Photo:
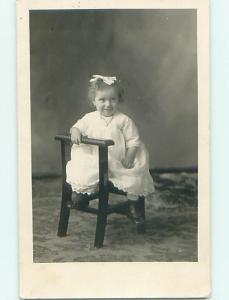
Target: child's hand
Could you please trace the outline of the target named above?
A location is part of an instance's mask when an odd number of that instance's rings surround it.
[[[133,168],[134,164],[134,160],[136,155],[137,147],[130,147],[132,148],[128,148],[126,155],[126,156],[122,161],[123,166],[128,169]]]
[[[128,169],[132,168],[133,166],[133,159],[126,156],[122,161],[123,166]]]
[[[71,139],[72,143],[78,144],[79,145],[81,141],[81,133],[79,129],[75,127],[71,128],[70,132],[71,136]]]

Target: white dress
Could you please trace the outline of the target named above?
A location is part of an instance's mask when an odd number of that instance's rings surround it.
[[[82,134],[90,138],[105,139],[110,139],[114,141],[114,145],[108,147],[108,163],[109,179],[114,185],[116,187],[130,194],[139,196],[141,195],[146,196],[150,193],[154,192],[154,185],[153,180],[149,172],[149,164],[148,153],[144,144],[140,141],[138,131],[133,121],[123,113],[117,112],[111,117],[102,117],[98,111],[95,111],[87,114],[75,124],[72,126],[78,128]],[[90,145],[82,144],[78,145],[74,144],[71,150],[71,160],[68,162],[66,167],[67,181],[72,187],[73,191],[80,193],[87,193],[89,194],[95,192],[98,187],[99,170],[98,167],[98,147]],[[125,156],[126,149],[135,146],[137,147],[137,150],[133,168],[128,169],[123,166],[121,162]]]

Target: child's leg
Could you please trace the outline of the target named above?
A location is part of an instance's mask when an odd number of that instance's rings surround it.
[[[89,206],[89,200],[87,200],[87,194],[78,193],[74,192],[73,195],[72,199],[71,208],[82,209],[83,209]]]
[[[137,225],[137,229],[139,233],[143,233],[145,230],[145,214],[144,197],[142,197],[135,195],[131,194],[127,194],[127,196],[129,203],[129,216],[133,222]]]

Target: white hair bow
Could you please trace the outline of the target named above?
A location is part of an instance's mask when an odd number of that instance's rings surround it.
[[[99,75],[93,75],[93,77],[94,78],[90,79],[90,82],[96,81],[98,79],[102,79],[104,82],[105,83],[109,85],[113,84],[117,79],[116,76],[110,77]]]

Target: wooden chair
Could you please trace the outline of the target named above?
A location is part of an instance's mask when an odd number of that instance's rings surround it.
[[[97,220],[94,244],[94,246],[99,248],[103,246],[107,216],[112,213],[117,213],[129,216],[128,215],[129,211],[129,202],[127,201],[113,205],[108,205],[109,192],[122,195],[126,195],[125,192],[114,187],[108,179],[108,147],[114,145],[113,140],[104,140],[87,138],[82,136],[81,143],[99,146],[99,188],[98,192],[86,196],[86,200],[89,201],[99,198],[98,209],[87,206],[76,209],[78,210],[97,215]],[[56,135],[54,139],[60,141],[61,147],[62,176],[62,195],[60,215],[57,235],[60,237],[66,236],[71,206],[68,204],[72,202],[72,190],[71,185],[66,182],[66,168],[67,158],[66,147],[71,144],[71,140],[70,135]],[[140,196],[138,204],[143,212],[143,217],[145,218],[145,198]],[[145,229],[143,224],[136,224],[137,232],[140,233],[144,233]]]

